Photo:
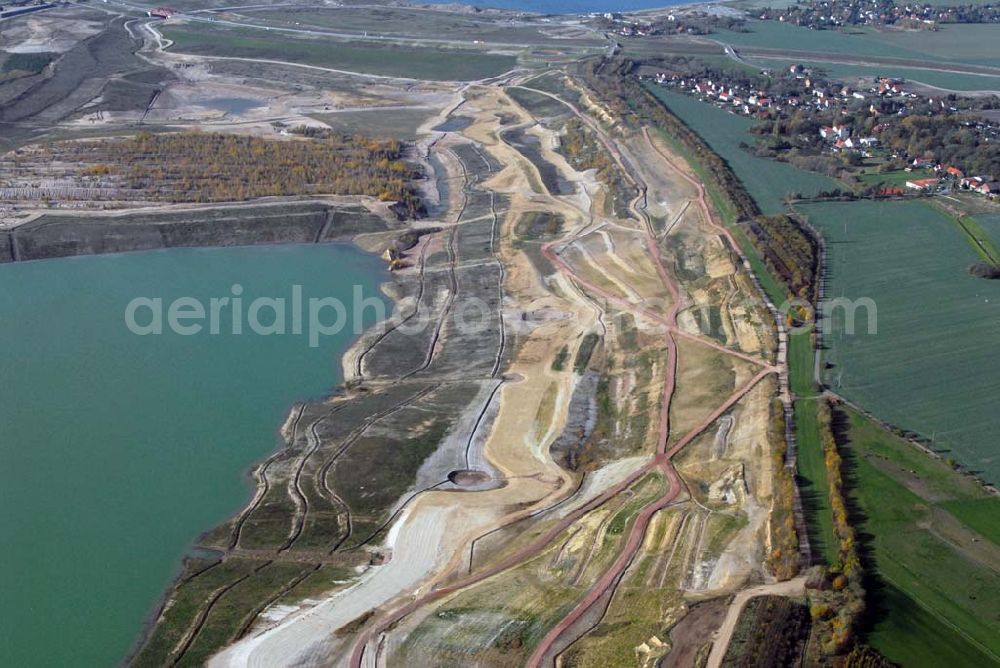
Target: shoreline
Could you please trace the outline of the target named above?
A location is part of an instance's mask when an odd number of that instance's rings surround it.
[[[36,212],[17,224],[0,228],[0,264],[78,256],[189,247],[222,247],[342,241],[369,232],[386,232],[405,229],[406,224],[401,222],[394,224],[372,209],[373,205],[365,198],[342,199],[324,198],[287,199],[219,204],[194,207],[157,207],[108,212],[97,211],[79,212],[68,211]]]
[[[294,437],[294,427],[305,406],[312,402],[326,402],[342,393],[349,381],[344,364],[352,353],[370,332],[391,321],[391,317],[373,323],[350,341],[340,357],[342,378],[325,393],[314,396],[294,399],[288,408],[285,419],[274,432],[275,440],[274,447],[240,473],[248,494],[235,510],[195,535],[185,548],[174,569],[174,573],[165,584],[161,593],[142,622],[142,629],[118,665],[127,667],[137,657],[155,629],[160,617],[169,603],[177,585],[181,582],[185,565],[190,558],[199,556],[196,552],[210,553],[218,560],[204,569],[210,568],[224,560],[226,551],[201,545],[202,539],[209,535],[213,529],[237,517],[252,505],[259,492],[258,473],[271,459],[288,447]],[[332,245],[350,246],[360,252],[378,259],[378,254],[364,247],[353,238],[314,242]],[[397,304],[383,287],[390,281],[381,281],[379,291],[388,303]],[[270,246],[299,245],[316,245],[307,243],[283,242],[271,244],[243,244]],[[196,248],[211,248],[234,247],[208,244],[203,244]],[[168,251],[174,249],[169,247],[150,251]],[[115,254],[149,251],[123,251]],[[61,259],[80,256],[65,256],[51,259]],[[337,364],[331,364],[331,369],[337,369]],[[196,571],[195,575],[203,571]]]

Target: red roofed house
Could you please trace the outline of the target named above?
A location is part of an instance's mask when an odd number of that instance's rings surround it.
[[[984,183],[977,188],[975,188],[976,191],[982,194],[993,196],[1000,194],[1000,182],[996,181]]]
[[[167,19],[177,12],[177,10],[170,7],[161,6],[148,11],[147,15],[152,18],[156,18]]]
[[[925,191],[929,190],[934,187],[939,183],[939,179],[935,178],[927,178],[921,179],[909,180],[905,182],[905,186],[911,189]]]

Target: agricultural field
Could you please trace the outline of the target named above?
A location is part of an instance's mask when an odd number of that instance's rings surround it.
[[[945,60],[975,64],[996,66],[1000,58],[1000,25],[992,24],[971,24],[967,25],[948,25],[937,31],[912,31],[886,30],[867,34],[862,38],[866,41],[883,45],[888,49],[900,49],[919,52],[928,56],[935,61]]]
[[[747,131],[754,124],[752,120],[726,112],[687,96],[671,91],[659,86],[651,86],[650,90],[679,117],[708,143],[710,147],[725,159],[764,213],[780,213],[785,210],[784,197],[794,193],[812,195],[819,191],[842,187],[831,178],[802,170],[788,164],[754,156],[740,147],[740,142],[751,143],[754,139]]]
[[[872,28],[853,27],[850,33],[831,31],[818,31],[774,21],[748,21],[747,26],[751,32],[744,33],[720,30],[709,38],[738,47],[744,46],[821,53],[837,53],[861,56],[918,59],[927,57],[921,50],[908,46],[879,41],[878,36]]]
[[[952,470],[943,460],[932,458],[852,409],[841,410],[840,431],[844,436],[841,450],[850,472],[849,482],[858,511],[859,534],[865,537],[866,567],[874,579],[868,586],[872,611],[868,641],[888,658],[907,666],[984,666],[1000,664],[1000,622],[994,605],[1000,592],[995,573],[1000,564],[1000,499],[985,492],[975,481]]]
[[[784,597],[774,596],[759,596],[749,601],[740,616],[734,635],[724,659],[725,665],[729,666],[769,668],[794,665],[800,662],[809,632],[810,621],[808,609],[804,604]]]
[[[994,244],[1000,245],[1000,213],[986,213],[980,214],[976,213],[973,218],[979,225],[990,237]]]
[[[1000,91],[1000,77],[969,73],[945,72],[926,69],[909,68],[894,65],[872,66],[833,63],[818,61],[798,61],[804,66],[824,70],[829,77],[842,80],[847,84],[860,80],[869,80],[881,76],[888,76],[901,78],[907,81],[945,90],[966,91]],[[747,59],[763,67],[778,69],[785,68],[789,63],[789,58],[763,58],[755,56]]]
[[[752,32],[742,33],[721,30],[710,38],[738,47],[751,47],[878,58],[897,58],[913,60],[928,60],[987,65],[995,65],[1000,54],[1000,25],[948,25],[937,31],[876,30],[870,27],[852,26],[844,32],[828,30],[814,30],[773,21],[749,21],[748,26]]]
[[[351,43],[273,35],[259,30],[222,28],[180,24],[164,26],[163,35],[174,42],[172,52],[209,56],[254,59],[274,60],[383,76],[449,81],[479,79],[497,75],[513,68],[517,60],[515,56],[494,54],[467,49],[420,48],[356,42]]]
[[[825,383],[834,391],[856,402],[885,420],[931,440],[931,445],[994,483],[1000,478],[1000,462],[992,445],[1000,423],[993,400],[995,351],[1000,340],[995,324],[1000,316],[1000,284],[971,277],[966,268],[979,258],[950,219],[920,201],[875,203],[871,202],[810,204],[800,209],[827,240],[828,266],[828,299],[873,300],[878,318],[871,333],[866,308],[857,308],[853,335],[846,331],[845,309],[837,309],[826,325]]]
[[[391,7],[294,7],[277,10],[265,6],[242,8],[233,11],[241,21],[259,22],[271,26],[286,26],[292,28],[322,28],[340,33],[347,32],[368,33],[404,39],[423,38],[493,44],[542,45],[551,44],[554,38],[564,45],[601,46],[603,41],[598,33],[582,28],[564,29],[538,22],[521,21],[515,24],[502,16],[488,16],[466,15],[423,8]],[[233,15],[227,12],[223,17],[229,18]]]

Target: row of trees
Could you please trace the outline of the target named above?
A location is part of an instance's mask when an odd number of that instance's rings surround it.
[[[750,238],[755,247],[761,255],[770,272],[785,283],[791,294],[814,302],[818,264],[817,245],[808,232],[787,215],[780,214],[769,216],[760,216],[750,221],[747,226],[751,233]]]
[[[850,523],[843,481],[842,460],[832,428],[833,408],[826,398],[822,397],[817,400],[818,421],[826,471],[833,526],[837,541],[838,563],[831,565],[829,571],[831,578],[832,590],[823,602],[814,604],[812,611],[817,637],[823,653],[829,655],[842,654],[854,648],[856,627],[865,608],[864,591],[862,583],[862,571],[855,529]]]
[[[787,446],[785,417],[783,404],[777,397],[771,401],[768,434],[768,441],[771,447],[772,468],[774,477],[773,492],[770,519],[771,550],[767,559],[768,570],[779,580],[789,580],[798,573],[799,555],[799,542],[796,529],[795,510],[795,483],[793,473],[786,465]]]
[[[84,164],[79,176],[98,186],[125,187],[140,191],[151,199],[176,202],[205,202],[241,200],[260,197],[317,194],[367,195],[398,203],[401,214],[418,217],[425,210],[410,183],[421,175],[419,170],[402,159],[403,145],[395,139],[382,140],[330,132],[320,133],[302,129],[303,139],[277,140],[234,134],[188,132],[172,134],[139,133],[132,138],[60,143],[48,147],[49,159]]]

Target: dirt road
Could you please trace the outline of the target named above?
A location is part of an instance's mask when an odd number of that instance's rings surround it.
[[[748,601],[754,597],[766,595],[785,596],[790,597],[803,595],[805,591],[805,575],[794,579],[769,585],[764,585],[745,590],[737,593],[729,607],[725,618],[713,641],[713,645],[707,663],[707,668],[720,668],[735,629],[740,614]]]
[[[617,484],[564,517],[541,536],[523,548],[492,566],[446,586],[423,593],[380,619],[356,639],[349,661],[351,667],[377,664],[376,652],[383,632],[425,605],[472,586],[520,564],[541,552],[559,535],[582,517],[621,493],[653,469],[661,471],[667,482],[667,493],[640,510],[625,542],[616,559],[565,618],[556,624],[540,642],[526,664],[538,667],[562,634],[569,629],[597,602],[613,591],[643,543],[646,531],[653,516],[680,496],[685,487],[671,460],[674,456],[742,398],[765,377],[781,369],[759,357],[752,356],[678,329],[677,316],[682,304],[679,284],[667,269],[660,254],[658,241],[646,211],[646,185],[629,169],[619,147],[595,124],[587,123],[595,129],[622,169],[635,184],[638,194],[629,206],[634,219],[643,225],[644,249],[670,299],[670,306],[666,313],[654,312],[641,303],[635,303],[610,294],[585,279],[555,252],[553,243],[543,245],[542,252],[559,272],[590,292],[614,302],[623,311],[648,319],[662,326],[668,356],[663,389],[656,456]],[[732,394],[709,415],[668,449],[670,430],[670,409],[676,386],[678,354],[676,336],[681,336],[762,367],[752,379]],[[697,204],[706,219],[712,220],[703,187],[678,169],[681,175],[697,186]],[[585,122],[591,120],[571,105],[566,104]]]

